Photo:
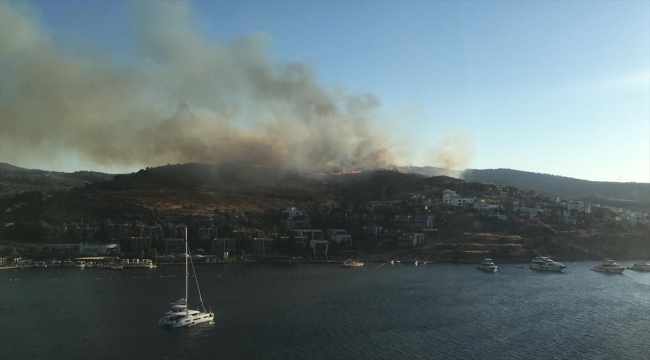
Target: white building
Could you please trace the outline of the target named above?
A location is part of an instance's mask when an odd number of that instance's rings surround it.
[[[568,205],[568,209],[569,211],[576,210],[579,212],[584,212],[585,210],[585,204],[581,201],[570,201]]]
[[[309,245],[310,243],[310,248],[312,248],[314,257],[315,256],[327,256],[329,243],[327,240],[310,240]]]
[[[500,205],[487,204],[484,200],[480,200],[480,202],[474,202],[473,207],[477,210],[488,210],[500,209],[504,208]]]
[[[289,207],[282,213],[286,213],[288,216],[288,220],[292,220],[296,217],[298,217],[303,216],[303,212],[299,210],[295,207]]]
[[[458,196],[455,191],[447,190],[443,190],[443,203],[454,206],[465,206],[472,205],[476,199],[473,198],[467,198]]]
[[[513,212],[515,212],[519,214],[519,216],[526,217],[530,218],[528,219],[533,219],[537,217],[538,213],[544,210],[536,208],[531,208],[524,206],[514,206],[513,208]]]
[[[497,214],[499,213],[495,214],[489,215],[490,217],[494,217],[500,220],[507,220],[507,216],[502,214]]]

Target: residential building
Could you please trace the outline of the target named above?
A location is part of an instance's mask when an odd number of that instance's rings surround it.
[[[375,209],[383,207],[388,207],[392,204],[397,204],[401,201],[397,200],[377,200],[373,201],[370,201],[370,205]]]
[[[297,247],[301,247],[303,248],[307,245],[308,241],[309,241],[307,237],[303,236],[295,236],[294,234],[293,239],[295,240],[295,244]],[[280,239],[281,241],[286,242],[292,237],[290,236],[281,236]]]
[[[423,245],[425,241],[424,238],[424,234],[422,233],[403,233],[401,237],[397,239],[398,241],[398,246],[403,247],[415,247]]]
[[[253,241],[254,249],[254,253],[257,254],[272,254],[273,252],[273,246],[274,240],[270,238],[255,238]]]
[[[253,238],[253,233],[252,231],[242,230],[237,230],[232,232],[232,236],[235,240],[240,241],[247,241]]]
[[[454,206],[465,206],[472,205],[476,199],[472,198],[462,197],[458,196],[456,192],[451,190],[443,190],[443,203]]]
[[[489,204],[485,203],[485,200],[481,200],[478,202],[474,202],[473,207],[474,209],[483,211],[488,210],[503,209],[502,205],[497,205]]]
[[[383,231],[383,227],[381,226],[375,225],[371,225],[369,226],[363,226],[363,233],[368,235],[379,236]]]
[[[327,256],[329,243],[327,240],[310,240],[310,247],[313,251],[313,255],[316,256]]]
[[[112,244],[82,244],[78,245],[79,248],[78,253],[87,254],[116,254],[120,253],[120,245],[116,243]]]
[[[109,241],[113,242],[121,240],[124,237],[125,231],[128,227],[128,225],[126,224],[110,224],[105,227],[105,230],[106,240]]]
[[[334,241],[338,244],[342,246],[351,246],[352,244],[352,237],[351,235],[343,234],[338,234],[337,236],[336,234]]]
[[[294,235],[296,238],[301,237],[305,237],[309,240],[322,240],[324,239],[323,232],[322,230],[314,229],[294,229],[293,231]]]
[[[292,221],[294,218],[303,216],[303,212],[299,210],[295,207],[288,207],[282,212],[288,215],[288,220]]]
[[[496,218],[500,220],[507,220],[507,216],[506,215],[497,213],[498,214],[492,214],[488,216],[490,217],[492,217]]]
[[[583,202],[581,201],[570,201],[568,205],[568,210],[570,211],[574,210],[578,212],[584,212],[585,208],[585,206]]]
[[[78,244],[39,244],[40,250],[43,251],[56,251],[66,253],[79,253],[80,251],[79,246],[80,248],[80,244],[76,243]]]
[[[186,252],[185,247],[185,242],[184,238],[166,238],[165,241],[165,252],[168,254],[181,254]]]
[[[326,204],[327,207],[334,208],[338,208],[340,207],[336,201],[332,200],[326,200],[325,204]]]
[[[149,237],[132,237],[131,240],[131,252],[134,253],[138,252],[142,250],[148,251],[151,247],[151,238]]]
[[[79,242],[88,243],[92,243],[96,241],[97,228],[95,227],[90,227],[86,226],[88,227],[80,227],[75,229],[76,239]]]
[[[394,219],[390,220],[391,226],[396,228],[408,230],[409,229],[417,230],[418,229],[434,229],[435,225],[435,216],[428,214],[418,214],[414,215],[396,215]]]
[[[336,236],[339,235],[344,235],[346,234],[346,230],[342,229],[327,229],[326,231],[328,235],[329,239],[329,240],[334,241],[336,240]]]
[[[141,236],[143,238],[153,238],[153,236],[158,236],[158,239],[162,241],[163,240],[165,239],[164,233],[162,227],[159,225],[153,225],[149,226],[144,226]]]
[[[224,255],[225,253],[232,254],[235,252],[236,242],[234,238],[217,238],[212,240],[212,254]]]
[[[570,218],[570,211],[566,210],[562,210],[561,213],[561,217],[563,223],[568,224],[576,225],[576,220]]]
[[[217,232],[217,228],[199,228],[198,231],[197,237],[202,240],[210,240],[216,238],[217,238],[218,234]]]

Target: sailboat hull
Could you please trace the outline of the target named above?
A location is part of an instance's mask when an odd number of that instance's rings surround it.
[[[191,327],[198,324],[210,322],[213,322],[214,318],[214,314],[211,312],[201,312],[196,314],[190,315],[184,318],[174,322],[171,326],[174,328],[187,327]]]

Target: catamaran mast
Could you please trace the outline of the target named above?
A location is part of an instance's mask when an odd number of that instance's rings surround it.
[[[188,239],[187,234],[188,230],[186,225],[185,230],[185,292],[186,310],[186,314],[189,314],[189,310],[188,291],[188,242],[187,244]]]

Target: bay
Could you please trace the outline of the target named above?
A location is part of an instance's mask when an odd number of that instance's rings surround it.
[[[186,329],[171,329],[157,326],[157,322],[172,302],[184,296],[183,269],[179,266],[161,266],[155,269],[128,269],[116,272],[99,269],[41,269],[0,271],[0,357],[10,359],[207,359],[496,359],[500,358],[521,359],[632,359],[645,358],[650,352],[650,274],[627,271],[622,275],[607,275],[589,271],[594,262],[578,262],[567,269],[565,274],[541,273],[507,264],[499,264],[501,272],[487,275],[474,269],[476,265],[428,265],[422,266],[367,263],[363,268],[344,268],[334,265],[305,264],[281,266],[269,264],[241,264],[196,266],[196,271],[206,306],[215,312],[215,322]],[[195,286],[190,286],[190,306],[199,305]],[[633,262],[618,262],[623,266],[631,266]]]

